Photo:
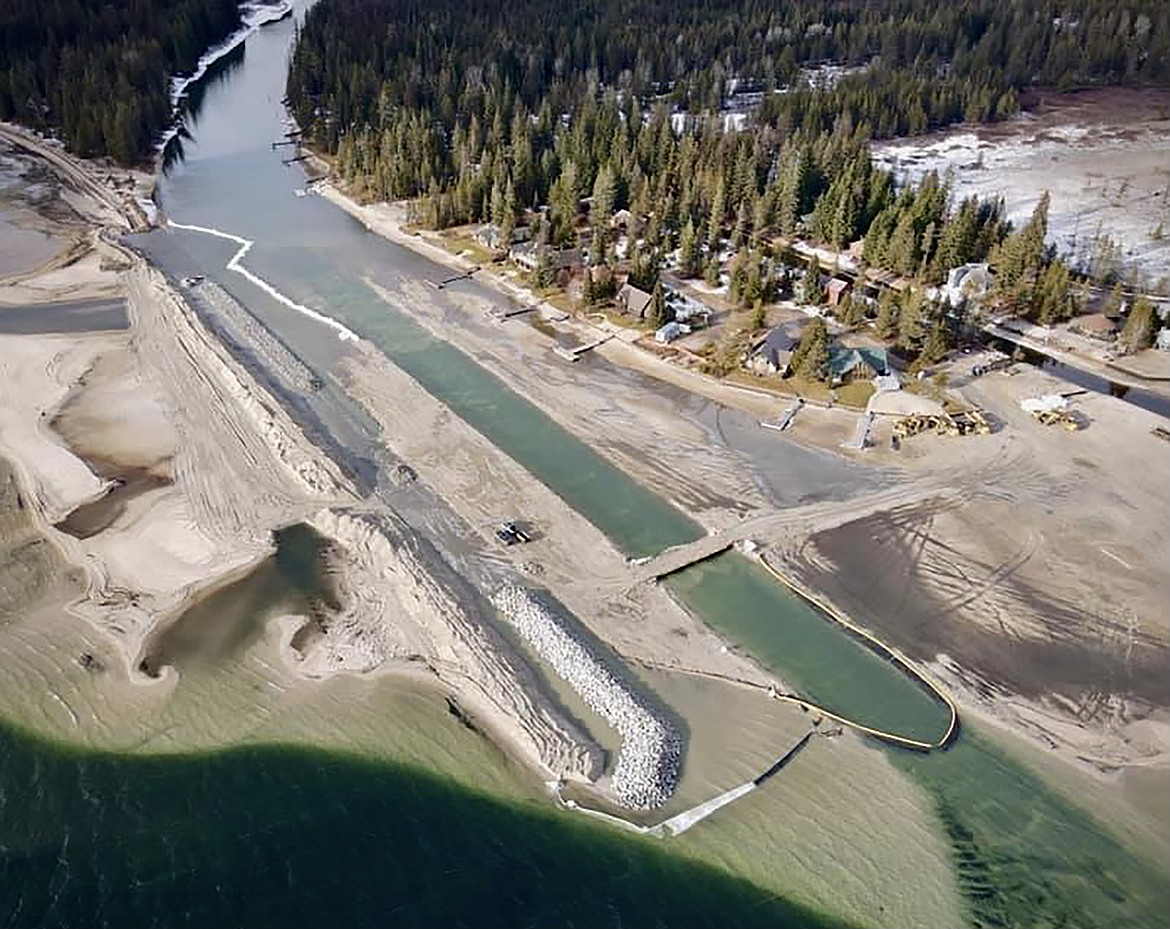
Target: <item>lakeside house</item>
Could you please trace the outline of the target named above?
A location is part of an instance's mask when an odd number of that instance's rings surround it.
[[[830,346],[828,368],[830,383],[834,386],[862,379],[869,380],[890,373],[889,357],[885,348],[873,346],[851,347],[835,344]]]
[[[798,343],[798,337],[784,326],[778,326],[769,331],[765,336],[752,346],[746,357],[745,366],[756,374],[786,376],[789,371],[792,354]]]
[[[849,281],[839,278],[834,277],[829,280],[825,286],[826,301],[829,308],[838,307],[851,286]]]
[[[666,301],[671,310],[674,320],[688,324],[693,328],[709,328],[713,312],[710,307],[700,301],[673,289],[667,288],[665,295]]]
[[[626,282],[619,290],[616,299],[616,303],[623,313],[639,320],[644,319],[646,312],[652,301],[652,295]]]
[[[551,271],[580,267],[582,263],[582,253],[580,248],[557,249],[541,243],[523,243],[511,246],[508,257],[521,268],[531,273],[537,271],[543,263]]]
[[[645,226],[644,222],[628,210],[623,208],[615,212],[611,218],[610,223],[611,229],[620,230],[631,236],[636,236],[640,235]]]
[[[956,308],[961,308],[971,301],[979,301],[989,293],[994,283],[994,277],[987,263],[968,263],[949,270],[946,283],[935,291],[927,294],[933,299],[938,299]]]
[[[526,226],[518,226],[513,229],[510,242],[504,243],[501,227],[493,223],[486,223],[477,227],[471,236],[476,242],[493,251],[507,248],[514,244],[526,242],[531,236],[531,229]]]

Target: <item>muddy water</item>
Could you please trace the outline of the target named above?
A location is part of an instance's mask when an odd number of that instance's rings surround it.
[[[85,332],[125,329],[129,325],[125,300],[118,298],[58,302],[29,305],[0,306],[0,334],[31,334]]]
[[[35,230],[26,228],[16,223],[13,214],[0,209],[0,278],[34,269],[50,259],[62,249],[59,244],[51,235]]]
[[[125,511],[127,505],[135,498],[154,489],[167,486],[172,482],[169,478],[153,474],[148,469],[138,468],[102,467],[92,461],[88,462],[100,477],[111,482],[108,490],[101,498],[76,508],[56,527],[78,539],[86,539],[98,534],[111,526]]]
[[[665,879],[645,847],[606,832],[588,850],[532,806],[497,808],[484,798],[461,794],[435,799],[430,783],[321,755],[269,751],[165,763],[147,770],[119,759],[64,756],[42,745],[8,737],[0,777],[4,796],[28,796],[31,782],[36,802],[5,811],[5,829],[46,852],[5,863],[11,919],[34,913],[37,922],[154,922],[183,912],[200,924],[276,922],[539,924],[784,924],[789,914],[740,907],[755,891],[739,883],[730,899],[706,875],[682,874],[683,885]],[[178,220],[218,228],[256,241],[247,264],[294,300],[328,313],[373,341],[456,411],[525,465],[630,551],[646,551],[694,535],[694,526],[649,491],[615,471],[595,468],[599,459],[460,353],[426,334],[369,293],[360,282],[369,275],[387,287],[448,276],[446,271],[374,237],[319,198],[293,196],[305,179],[268,145],[283,133],[279,103],[292,24],[284,23],[253,37],[243,64],[208,91],[185,158],[161,186],[162,207]],[[983,744],[967,740],[946,756],[899,760],[938,806],[937,832],[947,837],[975,919],[986,925],[1054,924],[1081,916],[1092,925],[1148,924],[1166,898],[1145,868],[1083,815]],[[849,642],[798,665],[798,649],[785,647],[814,625],[767,622],[790,598],[778,587],[762,587],[748,598],[734,577],[717,591],[699,577],[693,589],[720,601],[695,604],[715,626],[748,609],[760,624],[749,647],[785,678],[839,672],[847,700],[869,701],[872,687],[856,687],[848,668],[865,657]],[[215,277],[313,365],[329,370],[343,349],[329,333],[222,269],[234,249],[194,234],[159,234],[141,244],[176,275],[203,273]],[[901,857],[878,821],[867,838],[868,867],[887,874]],[[202,661],[205,653],[180,641],[168,653],[173,661]],[[118,850],[101,874],[89,848]],[[65,893],[49,893],[63,865],[69,877]],[[858,784],[850,803],[880,802]],[[256,913],[256,898],[284,906]],[[213,655],[239,642],[218,638]],[[902,680],[892,667],[880,687]],[[600,866],[607,860],[622,865],[613,875]],[[857,833],[828,833],[829,844]],[[903,893],[919,892],[910,875]]]
[[[277,616],[292,614],[311,616],[336,605],[330,590],[324,556],[328,542],[308,527],[295,525],[276,532],[277,552],[239,580],[219,590],[186,610],[173,621],[159,628],[146,643],[139,670],[156,677],[164,666],[172,666],[182,674],[193,667],[220,666],[237,657],[262,636],[268,621]]]

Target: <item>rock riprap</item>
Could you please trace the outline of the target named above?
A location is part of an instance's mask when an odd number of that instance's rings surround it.
[[[628,809],[647,810],[662,806],[673,793],[680,775],[681,737],[673,724],[610,671],[601,660],[562,623],[550,608],[525,589],[506,585],[493,595],[493,602],[502,615],[596,713],[617,731],[623,741],[612,777],[612,791],[616,800]]]

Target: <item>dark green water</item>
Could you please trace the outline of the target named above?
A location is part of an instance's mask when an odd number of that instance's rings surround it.
[[[545,803],[504,802],[467,790],[421,770],[292,748],[242,748],[206,756],[158,759],[72,752],[0,725],[0,926],[392,927],[653,926],[821,926],[830,922],[731,876],[667,853],[658,845],[550,809]]]
[[[0,922],[12,925],[816,925],[816,916],[796,912],[755,887],[664,853],[661,847],[555,814],[544,805],[507,803],[461,789],[431,773],[311,751],[255,747],[202,757],[154,759],[74,753],[3,728],[0,743]],[[349,323],[630,552],[647,553],[697,534],[689,520],[606,463],[458,352],[387,307],[360,282],[367,275],[392,288],[397,278],[433,279],[443,271],[372,236],[319,198],[291,196],[301,178],[283,170],[267,142],[280,136],[281,67],[293,27],[285,22],[253,37],[242,62],[202,95],[203,108],[184,161],[162,186],[163,205],[175,219],[219,228],[257,240],[247,264],[293,297]],[[1169,908],[1165,878],[1118,846],[1097,824],[977,738],[966,737],[952,752],[924,757],[893,753],[891,757],[933,795],[950,838],[974,921],[982,925],[1160,925]],[[704,568],[710,580],[677,582],[706,619],[814,697],[846,715],[890,722],[889,729],[932,735],[938,712],[914,686],[852,642],[834,643],[822,618],[795,611],[799,604],[768,579],[742,576],[729,560]],[[318,326],[285,313],[278,331],[311,361],[337,353]],[[196,264],[178,273],[202,273],[223,265],[233,249],[186,233],[182,240]],[[232,274],[215,275],[250,307],[263,311],[266,297]],[[294,576],[307,569],[293,558]]]
[[[1104,831],[1101,824],[1063,798],[970,729],[951,750],[927,755],[890,750],[892,762],[913,776],[933,796],[952,848],[952,856],[975,927],[1156,927],[1170,925],[1170,882],[1165,861],[1160,867],[1135,855]]]
[[[943,738],[951,716],[943,704],[810,605],[789,593],[759,566],[733,551],[674,575],[667,583],[686,604],[725,636],[782,676],[798,693],[825,708],[871,727],[928,742]]]

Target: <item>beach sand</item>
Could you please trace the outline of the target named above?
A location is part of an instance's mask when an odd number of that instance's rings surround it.
[[[897,452],[890,450],[890,422],[879,419],[865,454],[844,452],[839,444],[852,430],[857,415],[839,410],[802,410],[789,438],[728,450],[726,430],[704,436],[693,402],[663,398],[665,383],[747,416],[772,417],[786,404],[668,363],[618,337],[595,351],[616,365],[662,382],[639,391],[597,364],[568,365],[552,354],[548,327],[487,321],[483,300],[463,296],[459,324],[419,286],[398,293],[374,283],[381,296],[441,337],[461,347],[572,432],[712,529],[732,530],[744,516],[785,567],[867,627],[934,667],[969,710],[1092,773],[1112,776],[1131,765],[1166,772],[1170,763],[1170,731],[1162,724],[1170,699],[1164,684],[1170,631],[1167,620],[1168,506],[1162,469],[1143,465],[1163,447],[1149,432],[1160,419],[1112,397],[1091,394],[1074,401],[1091,426],[1075,435],[1042,427],[1019,409],[1018,400],[1060,388],[1060,382],[1031,368],[974,381],[952,374],[963,400],[988,412],[997,424],[996,435],[961,439],[917,437]],[[762,458],[790,454],[793,446],[816,450],[828,461],[855,467],[836,499],[858,498],[856,514],[812,512],[795,530],[783,508],[797,502],[770,494]],[[379,234],[464,272],[470,264],[444,251],[434,235],[404,232],[401,204],[358,205],[328,180],[316,189]],[[530,305],[538,298],[485,267],[475,279]],[[588,342],[599,332],[593,323],[571,318],[554,329]],[[862,504],[862,498],[881,487],[898,487],[882,504]],[[819,479],[790,468],[789,477],[815,487]],[[1118,457],[1116,448],[1148,448],[1142,455]],[[826,464],[818,478],[828,480],[835,464]],[[548,318],[564,315],[545,305]]]

